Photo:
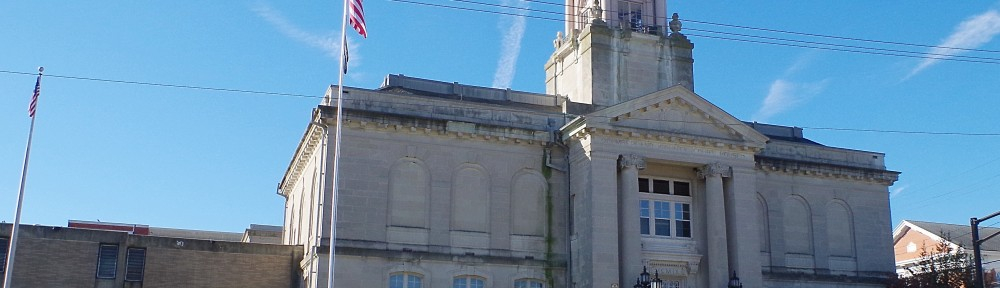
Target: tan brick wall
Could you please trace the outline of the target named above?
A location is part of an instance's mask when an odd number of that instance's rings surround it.
[[[95,287],[96,263],[98,243],[92,242],[21,238],[18,244],[15,261],[13,287],[63,287],[70,288],[75,287],[88,288]]]
[[[291,269],[293,265],[292,255],[269,255],[234,253],[226,253],[157,248],[148,248],[147,253],[146,272],[144,284],[145,288],[172,287],[187,287],[191,288],[202,287],[224,288],[229,287],[235,288],[258,287],[292,287],[293,278],[297,278]]]

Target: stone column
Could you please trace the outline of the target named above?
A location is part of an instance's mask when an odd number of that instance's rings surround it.
[[[732,177],[731,167],[716,163],[712,163],[701,168],[698,173],[700,177],[705,179],[705,194],[707,241],[707,258],[709,283],[708,287],[726,287],[729,277],[727,229],[723,182],[722,177]]]
[[[620,268],[619,283],[623,284],[622,287],[627,287],[641,272],[642,262],[639,215],[638,178],[638,171],[645,168],[645,163],[642,157],[634,154],[620,155],[618,160],[619,172],[619,254]]]

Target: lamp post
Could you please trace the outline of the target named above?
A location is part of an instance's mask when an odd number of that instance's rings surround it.
[[[643,271],[637,279],[636,284],[632,287],[637,288],[662,288],[663,281],[658,277],[658,271],[653,272],[655,273],[652,279],[650,279],[650,275],[647,271],[646,267],[644,265]]]
[[[743,286],[740,280],[736,275],[736,271],[734,270],[732,276],[729,281],[728,286],[730,288],[742,288]]]

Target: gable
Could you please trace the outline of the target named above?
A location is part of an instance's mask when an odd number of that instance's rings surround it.
[[[914,259],[921,257],[921,255],[925,250],[932,253],[936,244],[938,244],[938,240],[934,239],[930,236],[920,232],[915,229],[903,229],[905,230],[895,237],[893,246],[896,262],[901,262]]]
[[[617,127],[633,130],[640,130],[650,132],[712,138],[744,143],[750,146],[763,147],[768,138],[708,101],[681,86],[675,86],[670,88],[659,91],[597,111],[588,116],[595,121],[604,122],[613,129]]]

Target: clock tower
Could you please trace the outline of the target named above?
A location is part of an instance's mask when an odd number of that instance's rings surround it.
[[[555,51],[546,64],[546,93],[567,96],[572,102],[592,104],[597,108],[606,107],[680,84],[690,90],[694,90],[692,44],[681,32],[681,24],[677,16],[667,17],[665,0],[566,0],[565,32],[559,32],[553,42]]]

